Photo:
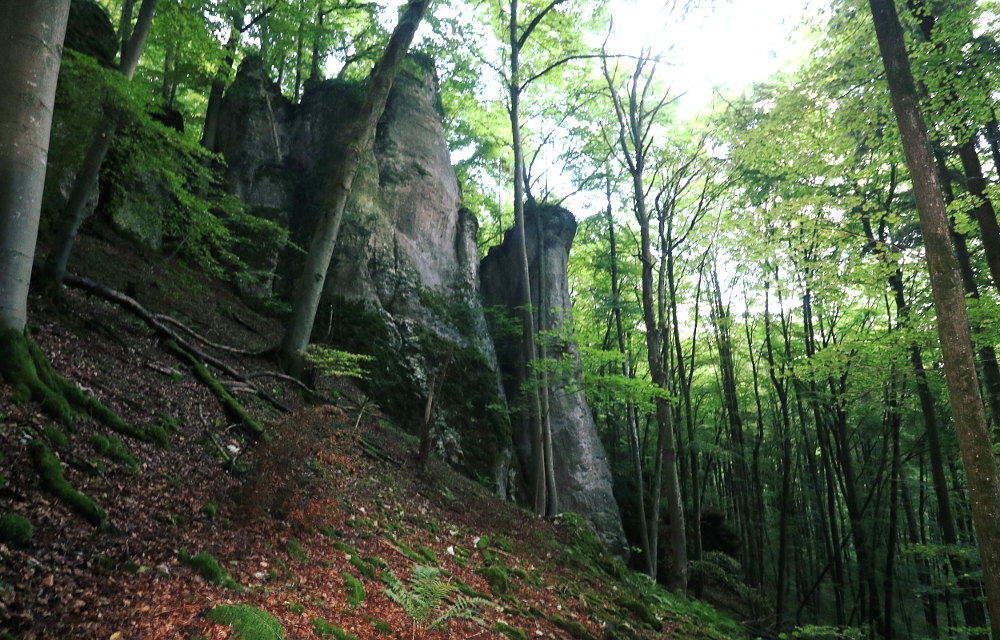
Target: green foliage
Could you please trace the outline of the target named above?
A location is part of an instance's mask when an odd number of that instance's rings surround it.
[[[456,596],[457,588],[454,584],[444,581],[440,569],[424,566],[415,566],[409,588],[400,582],[384,590],[387,596],[402,607],[415,623],[427,628],[434,628],[446,621],[455,618],[472,620],[480,624],[484,624],[478,616],[480,610],[492,604],[488,601],[477,598],[471,598],[460,593]]]
[[[616,599],[616,603],[626,611],[629,615],[629,619],[638,621],[646,625],[653,630],[657,632],[662,631],[662,623],[651,610],[647,604],[634,598],[625,596]]]
[[[216,502],[210,501],[202,506],[198,511],[210,518],[214,518],[219,513],[219,508]]]
[[[29,449],[32,458],[40,477],[44,488],[70,507],[72,511],[94,526],[101,527],[107,525],[107,514],[93,499],[74,488],[64,477],[61,463],[49,449],[39,438],[31,442]]]
[[[30,521],[17,514],[9,513],[0,516],[0,542],[13,546],[26,546],[32,539],[34,534],[34,530]]]
[[[296,615],[300,615],[305,612],[305,607],[300,603],[295,602],[291,602],[286,604],[286,609],[291,613]]]
[[[218,585],[231,590],[239,591],[243,588],[221,567],[213,555],[206,553],[200,553],[192,557],[184,550],[180,550],[177,555],[181,563],[190,568],[203,578],[207,583]]]
[[[344,587],[346,596],[350,607],[355,609],[365,599],[366,593],[363,584],[356,578],[350,574],[345,572],[342,576],[344,580]]]
[[[806,626],[797,627],[790,633],[783,633],[778,636],[783,640],[789,640],[793,639],[804,640],[862,640],[870,637],[870,630],[866,628],[856,627],[845,627],[814,625],[804,625]]]
[[[309,344],[303,358],[323,375],[330,376],[343,376],[364,379],[369,375],[365,367],[375,358],[371,356],[346,352],[315,344]]]
[[[122,441],[114,436],[108,437],[97,434],[94,434],[90,440],[95,450],[99,454],[114,462],[121,464],[133,470],[137,470],[139,466],[136,458],[130,454],[128,450]]]
[[[217,624],[227,625],[231,627],[233,632],[233,637],[242,640],[283,640],[285,636],[284,628],[278,620],[263,610],[246,604],[236,604],[232,605],[219,605],[205,613],[206,617]]]
[[[392,627],[384,621],[379,619],[372,619],[370,622],[371,626],[378,632],[383,635],[392,636],[394,632]]]

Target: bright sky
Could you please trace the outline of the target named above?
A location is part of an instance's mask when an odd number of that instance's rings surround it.
[[[674,92],[687,92],[682,111],[692,111],[711,100],[713,87],[727,87],[735,93],[752,83],[766,79],[769,75],[788,64],[803,52],[803,44],[795,36],[795,30],[809,10],[810,0],[700,0],[681,22],[662,9],[667,0],[612,0],[612,12],[615,22],[615,31],[620,37],[616,48],[635,51],[644,43],[663,54],[674,67],[667,75]]]

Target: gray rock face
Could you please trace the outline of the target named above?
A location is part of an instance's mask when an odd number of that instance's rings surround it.
[[[510,430],[498,377],[495,352],[487,327],[478,290],[477,222],[464,208],[442,128],[433,71],[409,59],[397,80],[377,132],[373,153],[367,155],[354,182],[314,330],[312,342],[325,342],[342,349],[375,356],[367,393],[383,408],[416,431],[430,389],[444,378],[433,408],[438,450],[446,459],[506,495],[509,481]],[[301,103],[292,106],[269,80],[257,60],[245,62],[221,106],[218,145],[228,164],[228,187],[259,214],[288,224],[294,242],[306,249],[322,207],[329,174],[341,155],[346,124],[356,112],[364,95],[361,86],[330,80],[308,90]],[[301,266],[302,252],[292,250],[272,257],[273,277],[251,293],[289,296]],[[270,262],[262,258],[257,264],[263,268]]]
[[[579,388],[582,373],[579,352],[569,333],[572,323],[567,271],[568,254],[576,231],[576,221],[571,213],[557,206],[528,203],[525,210],[527,247],[533,306],[539,331],[550,331],[565,338],[544,338],[540,342],[549,357],[562,362],[564,366],[550,374],[549,406],[559,510],[579,513],[594,526],[600,540],[611,550],[622,553],[626,545],[619,509],[613,495],[611,471],[589,407]],[[481,283],[485,302],[507,310],[512,319],[518,318],[516,308],[520,305],[522,284],[518,243],[512,231],[508,231],[502,245],[493,248],[481,263]],[[520,399],[520,382],[525,374],[520,335],[496,342],[508,398]],[[515,441],[523,469],[532,469],[529,425],[523,411],[514,420]]]

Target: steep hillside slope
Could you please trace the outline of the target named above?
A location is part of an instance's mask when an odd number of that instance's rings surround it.
[[[224,284],[207,281],[178,264],[139,254],[110,234],[104,239],[84,238],[75,269],[125,294],[193,347],[218,360],[218,366],[199,367],[172,354],[159,333],[122,306],[71,287],[61,309],[33,301],[33,335],[57,369],[146,433],[160,433],[160,444],[118,434],[91,418],[81,417],[73,430],[54,425],[43,407],[17,401],[18,390],[0,383],[0,470],[0,634],[5,638],[487,638],[728,638],[740,635],[737,627],[700,602],[670,596],[603,556],[582,521],[570,515],[555,522],[541,521],[437,463],[421,478],[412,463],[415,444],[381,414],[377,402],[342,381],[325,381],[309,407],[297,386],[271,374],[271,363],[246,353],[268,347],[277,323],[245,307]],[[251,415],[241,419],[261,422],[269,435],[255,439],[203,380],[209,370]],[[107,517],[87,518],[89,500]]]

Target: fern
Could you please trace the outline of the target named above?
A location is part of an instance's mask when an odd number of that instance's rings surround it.
[[[435,567],[418,566],[413,569],[413,575],[408,589],[401,581],[383,590],[388,597],[401,606],[414,623],[429,629],[435,628],[450,619],[469,619],[481,625],[486,624],[479,616],[480,611],[493,603],[485,599],[467,596],[460,593],[457,586],[442,579],[441,571]]]

